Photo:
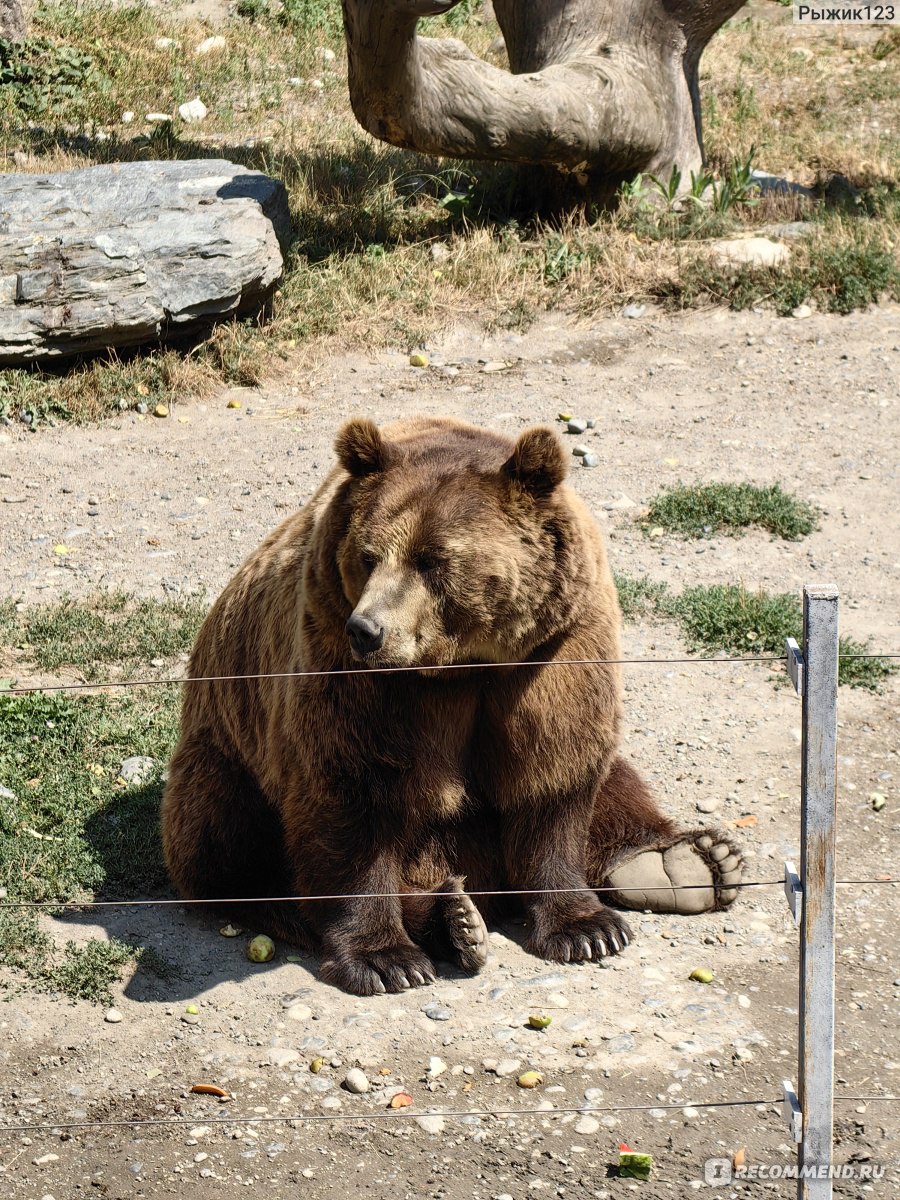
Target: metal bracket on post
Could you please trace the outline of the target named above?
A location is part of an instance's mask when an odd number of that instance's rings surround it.
[[[795,865],[791,860],[784,860],[784,891],[796,926],[800,923],[803,886]]]
[[[786,1080],[782,1082],[783,1094],[782,1110],[794,1141],[799,1144],[802,1139],[802,1112],[797,1095],[791,1082]]]
[[[803,655],[796,640],[789,636],[785,641],[785,649],[787,657],[787,665],[788,673],[798,696],[803,697],[805,686],[805,664]]]

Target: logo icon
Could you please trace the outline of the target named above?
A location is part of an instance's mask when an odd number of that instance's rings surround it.
[[[706,1183],[711,1186],[723,1186],[728,1184],[732,1181],[733,1171],[731,1158],[712,1158],[705,1161],[704,1166],[704,1178]]]

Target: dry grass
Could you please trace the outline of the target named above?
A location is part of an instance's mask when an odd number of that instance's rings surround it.
[[[203,394],[221,382],[256,383],[283,362],[310,363],[340,344],[416,346],[465,312],[489,326],[521,327],[552,306],[587,317],[635,301],[661,298],[675,304],[786,302],[797,294],[831,305],[828,282],[813,287],[812,264],[829,259],[835,271],[854,253],[863,267],[895,256],[900,240],[900,135],[889,109],[900,86],[900,51],[890,39],[853,41],[838,26],[796,40],[789,25],[742,18],[719,32],[703,63],[710,163],[724,175],[755,146],[757,164],[808,184],[838,171],[864,192],[842,211],[789,196],[730,206],[725,212],[678,211],[632,198],[614,215],[583,213],[546,225],[535,218],[528,183],[501,166],[441,162],[378,145],[357,127],[347,101],[345,52],[334,17],[337,7],[322,0],[295,0],[279,19],[253,0],[243,0],[241,10],[255,19],[233,19],[217,30],[140,7],[76,7],[67,1],[35,14],[33,32],[47,39],[40,62],[55,64],[74,91],[61,93],[52,78],[39,86],[0,88],[0,155],[7,170],[47,171],[132,158],[224,156],[282,177],[289,191],[296,235],[285,282],[265,320],[224,325],[190,348],[148,351],[121,361],[77,366],[62,374],[0,371],[0,410],[89,420],[135,403]],[[711,264],[704,239],[802,216],[815,220],[816,237],[796,244],[786,286],[765,274],[725,272]],[[199,94],[211,113],[202,126],[144,124],[148,111],[174,112],[178,104]],[[451,31],[487,55],[497,27],[472,21]],[[192,50],[213,31],[226,36],[226,50],[200,58]],[[53,58],[61,45],[77,49],[80,59]],[[764,12],[790,21],[789,12],[772,3]],[[179,44],[159,50],[157,38],[172,37]],[[131,124],[120,120],[126,109],[138,114]]]

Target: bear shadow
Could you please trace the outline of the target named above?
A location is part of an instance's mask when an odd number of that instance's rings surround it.
[[[159,817],[163,785],[158,779],[125,789],[86,821],[81,835],[103,879],[93,898],[101,905],[52,910],[52,932],[59,945],[71,940],[80,946],[91,937],[117,940],[138,949],[136,968],[124,987],[124,996],[136,1002],[176,1002],[194,998],[225,982],[239,983],[269,968],[249,961],[246,955],[247,940],[263,930],[237,924],[233,906],[215,904],[192,907],[180,901],[167,876],[162,851]],[[285,966],[285,955],[290,955],[298,978],[283,990],[296,990],[315,979],[318,964],[314,955],[279,941],[273,966]],[[241,936],[225,937],[218,931],[230,923],[245,930]]]
[[[52,933],[61,946],[68,940],[81,945],[90,938],[114,939],[138,950],[136,967],[124,986],[123,995],[131,1001],[176,1003],[193,999],[223,983],[239,983],[272,968],[249,961],[245,952],[249,938],[266,931],[264,922],[254,929],[226,903],[193,906],[179,899],[168,878],[163,858],[159,818],[163,783],[156,779],[116,793],[109,803],[89,817],[81,835],[103,879],[94,896],[99,905],[52,910]],[[276,954],[271,966],[295,968],[280,990],[287,994],[318,983],[318,956],[277,938]],[[527,923],[513,911],[495,911],[487,918],[488,930],[496,930],[521,947],[527,937]],[[456,964],[437,958],[438,981],[456,982],[474,978]],[[230,924],[243,930],[240,936],[225,937],[218,931]],[[548,965],[535,958],[535,972]]]

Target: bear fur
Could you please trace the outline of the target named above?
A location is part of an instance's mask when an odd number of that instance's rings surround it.
[[[464,953],[446,903],[461,888],[517,892],[531,919],[526,948],[546,960],[579,961],[621,951],[631,935],[625,920],[590,889],[604,886],[617,865],[643,849],[678,845],[680,835],[618,749],[621,721],[620,608],[598,525],[566,483],[567,457],[551,429],[528,428],[516,440],[450,419],[416,418],[381,429],[359,417],[344,425],[336,440],[338,463],[309,502],[271,534],[240,568],[211,609],[196,640],[184,693],[180,740],[171,764],[162,809],[163,846],[172,880],[186,899],[327,896],[248,908],[256,925],[316,951],[324,978],[356,994],[395,990],[434,979],[433,957],[453,954],[469,968],[484,960]],[[600,665],[541,665],[554,660],[587,660]]]

